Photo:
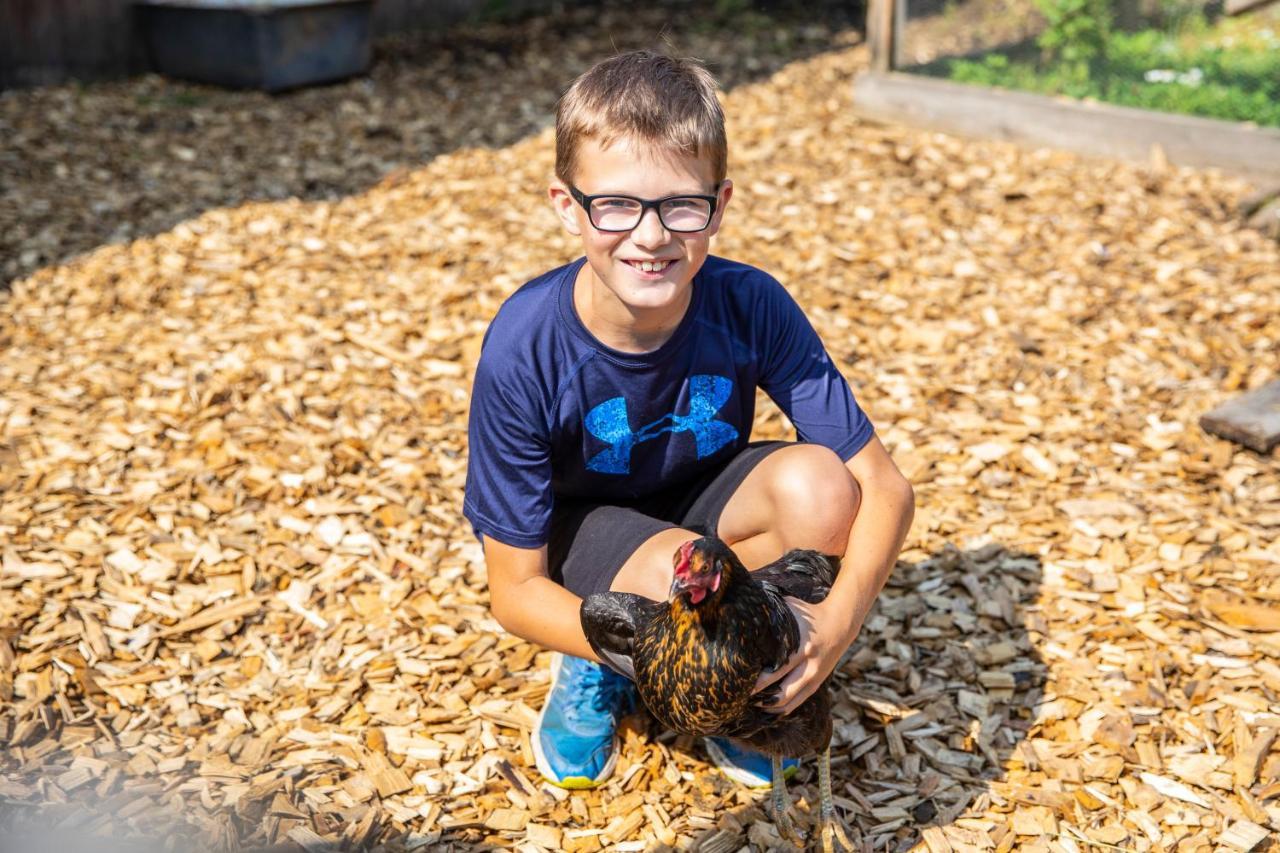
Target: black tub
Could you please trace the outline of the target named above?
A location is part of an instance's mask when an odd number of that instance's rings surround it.
[[[236,88],[254,88],[271,92],[341,79],[365,72],[370,62],[371,0],[137,0],[140,21],[154,68],[165,75]]]

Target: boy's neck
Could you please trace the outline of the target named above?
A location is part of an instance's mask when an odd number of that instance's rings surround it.
[[[639,354],[654,351],[663,345],[672,336],[684,317],[692,300],[692,287],[685,288],[683,303],[668,309],[633,310],[619,300],[596,278],[592,266],[588,263],[583,265],[574,282],[573,303],[579,318],[588,331],[605,346],[623,352]]]

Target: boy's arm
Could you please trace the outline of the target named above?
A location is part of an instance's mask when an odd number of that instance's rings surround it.
[[[858,483],[861,498],[836,580],[826,599],[818,606],[791,599],[801,633],[801,649],[786,666],[760,676],[757,691],[777,681],[781,688],[769,710],[788,714],[818,689],[855,638],[894,565],[914,516],[914,491],[893,462],[804,312],[779,283],[771,280],[763,292],[759,346],[764,355],[760,385],[792,421],[801,440],[822,444],[848,460],[844,465]]]
[[[838,663],[841,656],[856,637],[874,601],[887,580],[909,530],[914,514],[914,492],[876,436],[845,464],[860,486],[861,499],[837,577],[825,601],[815,606],[796,600],[789,601],[801,631],[801,649],[786,666],[762,675],[755,686],[758,691],[777,681],[781,687],[772,705],[763,706],[776,713],[790,713],[818,689]]]
[[[849,535],[849,547],[842,559],[841,569],[828,597],[835,611],[847,614],[846,647],[856,638],[869,611],[895,564],[914,518],[914,492],[878,438],[874,436],[861,450],[846,462],[846,467],[858,483],[861,494],[860,506]]]
[[[582,599],[550,579],[547,569],[547,547],[528,549],[504,544],[487,536],[483,539],[492,611],[494,617],[508,632],[556,651],[598,662],[599,658],[590,647],[581,626],[580,607]]]

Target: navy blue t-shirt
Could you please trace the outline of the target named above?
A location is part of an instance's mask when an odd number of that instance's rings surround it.
[[[657,350],[630,354],[604,346],[585,328],[574,307],[573,288],[585,257],[526,283],[503,304],[486,333],[474,381],[469,418],[469,458],[463,511],[476,533],[516,547],[533,548],[547,543],[552,510],[557,497],[626,503],[689,480],[734,456],[748,443],[754,416],[756,387],[762,388],[794,423],[800,440],[828,446],[846,462],[872,438],[873,428],[799,306],[775,279],[754,267],[711,256],[694,277],[691,304],[673,335]]]

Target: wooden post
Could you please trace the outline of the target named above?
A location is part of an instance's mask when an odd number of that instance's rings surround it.
[[[897,66],[897,25],[899,21],[898,6],[905,10],[905,0],[869,0],[867,11],[866,36],[871,55],[871,70],[877,72],[890,72]]]
[[[906,29],[909,0],[893,0],[892,45],[891,62],[893,71],[905,67],[904,54],[906,43]]]

